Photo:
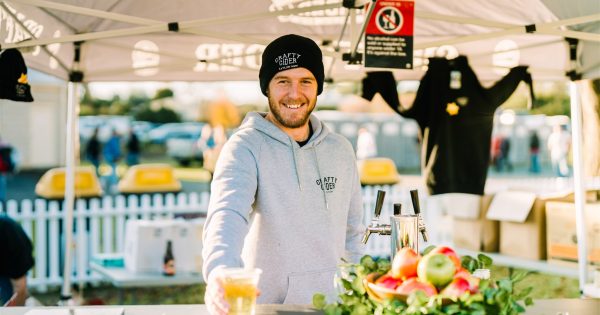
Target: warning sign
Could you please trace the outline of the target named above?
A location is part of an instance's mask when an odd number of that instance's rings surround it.
[[[374,2],[375,7],[367,26],[365,34],[365,67],[378,67],[389,68],[412,69],[413,49],[414,9],[414,1],[400,0],[382,0]]]

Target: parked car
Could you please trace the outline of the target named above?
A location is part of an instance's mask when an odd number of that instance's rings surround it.
[[[182,138],[197,139],[200,135],[202,128],[206,123],[190,122],[186,122],[184,123],[169,123],[161,125],[153,129],[148,132],[148,138],[151,143],[164,144],[170,139],[175,138]]]
[[[203,149],[198,142],[199,136],[193,136],[182,134],[177,135],[177,136],[170,138],[166,141],[166,152],[168,156],[174,159],[182,166],[189,166],[192,162],[197,161],[203,164]]]

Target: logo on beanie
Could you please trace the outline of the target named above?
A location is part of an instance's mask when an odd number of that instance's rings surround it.
[[[285,53],[273,59],[278,66],[279,71],[292,68],[298,67],[299,59],[301,55],[297,53]]]

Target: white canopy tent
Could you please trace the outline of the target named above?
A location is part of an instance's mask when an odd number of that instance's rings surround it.
[[[358,65],[347,66],[340,55],[358,46],[358,52],[362,52],[361,33],[365,10],[343,8],[341,0],[260,0],[246,1],[224,0],[215,2],[192,0],[108,0],[104,1],[82,0],[9,0],[0,2],[0,49],[30,47],[32,51],[24,55],[28,66],[67,80],[71,79],[68,109],[66,212],[72,215],[74,158],[77,104],[78,98],[75,85],[79,82],[116,81],[189,81],[256,80],[263,46],[278,35],[294,33],[310,37],[320,43],[325,56],[326,76],[332,80],[360,79],[368,69]],[[421,78],[428,57],[436,55],[467,55],[474,70],[482,81],[498,78],[508,68],[520,64],[529,65],[534,80],[569,80],[565,73],[572,72],[574,78],[600,78],[600,2],[596,0],[563,1],[557,0],[436,1],[432,0],[415,0],[414,70],[393,70],[398,80]],[[574,153],[575,204],[577,211],[577,238],[585,240],[584,215],[584,185],[581,150],[581,110],[575,83],[570,83]],[[587,280],[587,250],[585,241],[579,243],[580,283],[582,289]],[[571,54],[565,38],[575,39],[580,41]],[[65,272],[63,294],[69,296],[69,272]],[[72,217],[68,218],[65,231],[71,232]],[[66,259],[65,270],[70,270],[70,260]],[[72,242],[69,233],[66,242]],[[71,249],[67,246],[67,258]]]

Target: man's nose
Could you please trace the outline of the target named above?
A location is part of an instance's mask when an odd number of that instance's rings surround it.
[[[298,96],[301,95],[300,84],[299,82],[292,82],[290,85],[288,93],[288,96],[293,98]]]

